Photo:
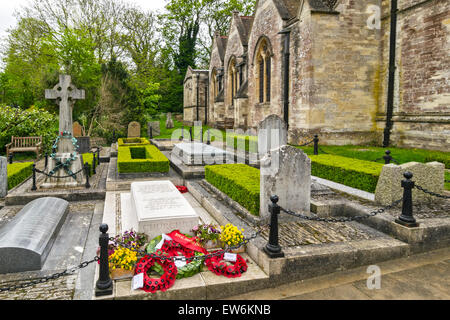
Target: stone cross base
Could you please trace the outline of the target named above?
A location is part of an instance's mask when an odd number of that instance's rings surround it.
[[[68,173],[62,168],[55,173],[53,177],[46,177],[45,181],[40,187],[44,189],[59,188],[69,188],[80,187],[85,185],[85,172],[83,171],[77,174],[75,180],[73,177],[63,178],[56,178],[59,177],[63,177],[68,176]],[[77,158],[71,163],[70,170],[74,173],[79,172],[83,167],[80,155],[77,155]],[[46,172],[48,175],[56,166],[56,160],[50,158]],[[59,154],[59,153],[55,156],[62,159],[63,164],[68,158],[72,157],[70,153]]]

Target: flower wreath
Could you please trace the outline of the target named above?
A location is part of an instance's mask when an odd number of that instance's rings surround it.
[[[219,256],[215,256],[210,258],[205,261],[205,263],[209,270],[217,275],[223,275],[230,278],[240,277],[242,273],[246,272],[248,267],[246,262],[240,255],[236,254],[236,262],[231,266],[222,261],[224,257],[224,252]]]
[[[73,177],[75,180],[76,178],[73,172],[69,169],[72,163],[76,159],[78,154],[77,151],[72,152],[70,159],[69,157],[65,162],[62,162],[61,158],[56,157],[56,155],[55,151],[53,151],[53,153],[49,156],[56,161],[56,165],[54,169],[49,172],[49,175],[52,176],[58,171],[62,168],[65,170],[68,175]],[[61,138],[68,139],[70,139],[75,149],[76,150],[80,147],[77,143],[77,139],[73,137],[71,133],[67,131],[65,131],[60,133],[60,134],[55,141],[52,148],[56,150],[58,146],[58,142],[59,142]]]
[[[162,259],[156,257],[152,254],[153,255],[147,255],[138,262],[135,269],[135,274],[144,273],[144,287],[141,289],[147,292],[154,293],[158,290],[165,291],[172,287],[175,281],[177,273],[177,269],[174,263],[171,259]],[[147,271],[157,262],[160,264],[164,270],[164,274],[158,279],[154,278],[150,278],[147,274]],[[168,254],[158,250],[154,255],[161,256],[168,256]]]
[[[186,258],[191,258],[195,256],[200,256],[204,255],[204,254],[185,247],[179,243],[172,241],[165,241],[163,246],[161,247],[160,251],[167,253],[169,257],[179,256],[179,252],[183,253]],[[202,259],[194,260],[182,267],[177,269],[178,272],[176,276],[177,279],[180,279],[192,276],[200,271],[202,266]],[[147,247],[147,253],[153,253],[156,251],[155,246],[161,241],[162,237],[158,236],[151,241]],[[156,263],[152,267],[152,271],[154,271],[161,275],[165,272],[162,266]]]

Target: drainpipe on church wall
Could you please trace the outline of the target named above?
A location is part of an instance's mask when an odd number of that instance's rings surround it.
[[[290,30],[282,30],[279,34],[284,34],[284,45],[283,49],[284,63],[284,73],[283,94],[284,106],[283,110],[284,116],[284,120],[288,130],[289,128],[289,83],[290,79],[289,75],[290,59]]]
[[[196,121],[199,121],[199,82],[200,74],[197,74],[196,77],[197,77],[197,81],[196,85],[197,89],[196,91],[197,95],[196,102]]]
[[[394,100],[395,81],[396,63],[396,53],[397,31],[397,0],[391,0],[391,13],[390,17],[391,21],[390,28],[390,45],[388,85],[387,107],[386,114],[386,123],[384,133],[383,147],[388,147],[390,144],[390,138],[391,132],[393,125],[392,116],[393,118]]]

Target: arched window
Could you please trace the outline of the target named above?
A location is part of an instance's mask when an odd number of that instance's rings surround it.
[[[238,74],[236,64],[236,59],[233,57],[230,62],[228,68],[228,77],[227,89],[228,93],[227,94],[228,99],[227,100],[228,105],[234,105],[234,99],[236,95],[238,88]]]
[[[255,57],[255,72],[257,81],[256,82],[256,91],[258,98],[259,103],[270,102],[271,98],[271,72],[272,62],[271,64],[272,54],[270,48],[270,44],[267,38],[263,37],[259,42],[257,46]]]

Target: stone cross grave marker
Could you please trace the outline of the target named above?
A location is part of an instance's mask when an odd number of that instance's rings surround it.
[[[59,83],[52,89],[45,89],[45,98],[48,99],[57,100],[60,108],[59,113],[59,132],[69,132],[73,135],[73,130],[72,113],[75,100],[81,100],[85,99],[85,90],[78,90],[71,82],[71,76],[67,75],[59,75]]]
[[[130,123],[129,122],[128,129],[128,138],[140,138],[141,134],[141,128],[140,123],[134,121]]]
[[[0,157],[0,198],[5,198],[8,192],[8,188],[7,169],[7,158],[5,157]]]

